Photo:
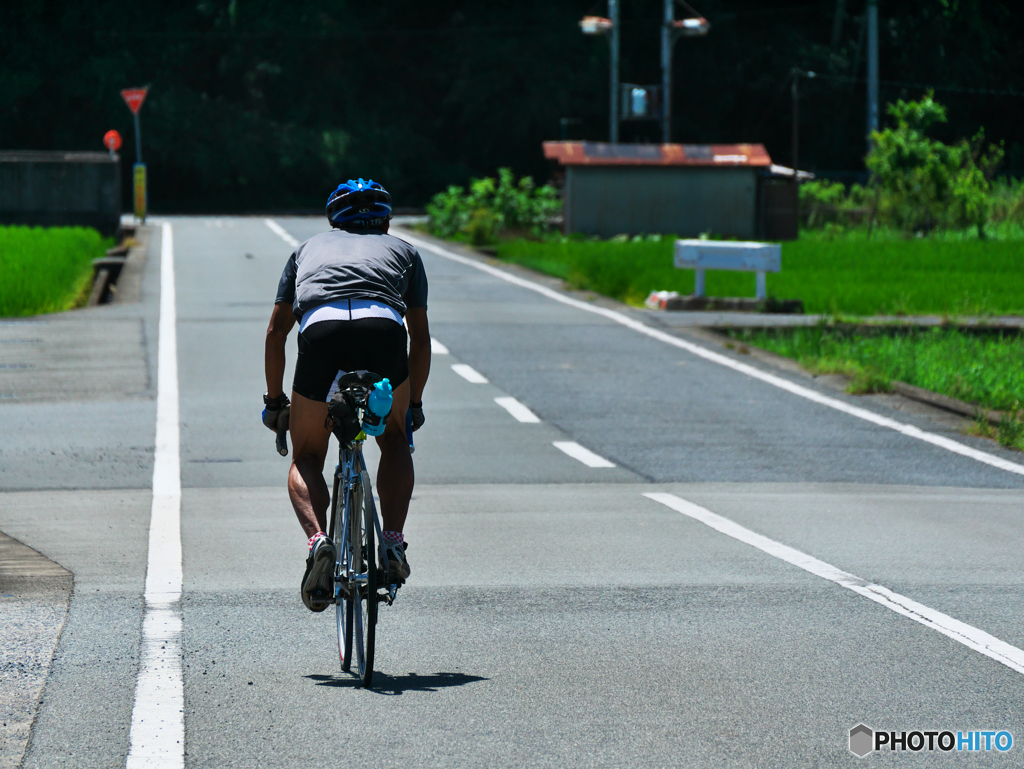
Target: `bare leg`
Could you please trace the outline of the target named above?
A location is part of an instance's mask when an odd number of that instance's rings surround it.
[[[327,404],[311,400],[292,392],[290,419],[290,430],[293,452],[293,460],[289,471],[288,484],[289,496],[299,522],[307,537],[326,530],[326,514],[330,501],[330,493],[322,474],[331,432],[323,426],[327,415]]]
[[[384,530],[401,532],[404,526],[414,485],[414,469],[405,432],[405,419],[409,404],[410,384],[408,379],[394,390],[391,414],[384,433],[376,439],[381,453],[377,476],[377,488],[380,499]]]

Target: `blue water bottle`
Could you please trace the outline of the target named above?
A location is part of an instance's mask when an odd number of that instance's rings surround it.
[[[393,397],[389,379],[385,378],[375,384],[374,388],[370,393],[367,400],[367,408],[364,413],[362,428],[367,435],[378,436],[384,432],[388,416],[391,410]]]

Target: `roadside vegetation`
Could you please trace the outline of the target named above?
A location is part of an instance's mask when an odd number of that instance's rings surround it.
[[[811,181],[800,188],[801,217],[804,228],[820,229],[832,237],[842,236],[850,229],[862,229],[869,239],[878,225],[911,237],[950,236],[959,241],[969,232],[979,239],[990,237],[1020,236],[1024,218],[1024,182],[1007,179],[992,181],[1005,153],[1002,144],[986,144],[983,127],[971,138],[948,144],[928,136],[935,124],[947,123],[947,110],[927,92],[919,101],[897,101],[886,108],[893,125],[873,134],[873,148],[864,161],[871,176],[867,187],[855,184],[848,189],[840,182]]]
[[[16,317],[63,311],[84,304],[88,297],[93,275],[92,260],[104,255],[106,249],[113,245],[112,239],[103,239],[96,230],[80,227],[57,227],[49,228],[18,226],[0,227],[0,270],[4,276],[0,283],[0,317]]]
[[[806,312],[857,315],[988,315],[1024,313],[1024,181],[992,180],[1004,153],[1001,146],[985,143],[982,129],[971,139],[948,144],[928,137],[930,128],[946,121],[946,110],[927,93],[921,100],[891,104],[887,110],[894,125],[875,134],[875,147],[866,160],[872,181],[865,187],[816,180],[801,186],[801,234],[799,240],[782,243],[782,273],[768,275],[768,292],[778,299],[802,299]],[[694,272],[673,268],[673,235],[619,236],[608,240],[562,235],[552,231],[561,206],[554,187],[536,187],[528,176],[516,182],[509,169],[501,169],[497,178],[473,179],[467,188],[453,187],[435,196],[428,207],[428,229],[440,236],[492,248],[498,257],[565,279],[572,287],[591,290],[639,307],[652,290],[667,290],[689,295],[694,289]],[[751,273],[707,272],[706,289],[709,296],[754,296],[756,283]]]
[[[736,340],[794,359],[811,372],[819,374],[842,374],[852,379],[847,391],[854,394],[891,391],[893,381],[900,381],[976,405],[981,409],[1003,411],[1005,416],[996,427],[979,417],[972,432],[996,439],[1005,446],[1024,451],[1024,336],[1014,333],[983,333],[944,328],[921,330],[881,329],[870,335],[856,334],[842,328],[821,324],[814,327],[764,330],[734,329],[727,333]]]
[[[561,202],[556,189],[549,185],[537,187],[531,177],[525,175],[517,183],[511,169],[500,168],[497,179],[488,177],[470,180],[469,187],[451,186],[445,191],[434,196],[426,208],[429,218],[429,230],[438,236],[470,243],[475,246],[489,246],[499,241],[525,237],[536,239],[550,232],[551,219],[561,212]]]

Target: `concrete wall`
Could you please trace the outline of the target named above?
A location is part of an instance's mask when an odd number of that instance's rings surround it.
[[[752,240],[757,234],[757,169],[749,167],[638,166],[566,166],[564,215],[566,231],[610,237],[618,234],[673,233],[683,237],[692,237],[704,232]]]
[[[93,227],[106,234],[113,234],[118,226],[121,208],[119,160],[108,153],[74,152],[13,151],[0,153],[0,223],[51,226],[83,225]]]

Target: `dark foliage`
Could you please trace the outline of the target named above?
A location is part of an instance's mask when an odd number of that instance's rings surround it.
[[[130,115],[117,94],[123,87],[150,83],[152,92],[142,110],[144,160],[150,165],[151,203],[155,210],[221,211],[320,207],[339,179],[367,175],[386,183],[399,206],[423,205],[434,192],[505,166],[543,181],[548,175],[539,142],[560,137],[560,117],[578,118],[569,138],[607,138],[607,43],[581,35],[576,22],[587,12],[604,13],[605,3],[527,0],[512,4],[448,0],[369,3],[245,0],[203,0],[197,4],[112,0],[81,3],[23,0],[0,9],[0,146],[5,148],[100,149],[100,136],[113,126],[125,135],[125,161],[134,154]],[[714,25],[708,37],[679,41],[675,51],[674,140],[693,142],[763,141],[776,161],[789,162],[788,72],[793,66],[839,76],[864,77],[863,0],[702,0],[696,5]],[[1024,61],[1017,54],[1022,30],[1008,0],[883,0],[880,6],[882,79],[1007,91],[1024,89]],[[803,82],[801,159],[813,169],[862,169],[865,144],[864,87],[860,82],[821,78]],[[939,139],[970,136],[983,124],[991,140],[1006,140],[1009,167],[1023,168],[1024,98],[935,90],[951,116]],[[660,0],[623,0],[622,79],[629,82],[657,83]],[[624,129],[625,140],[658,140],[654,124],[631,124]],[[883,99],[917,98],[923,89],[883,87]]]

